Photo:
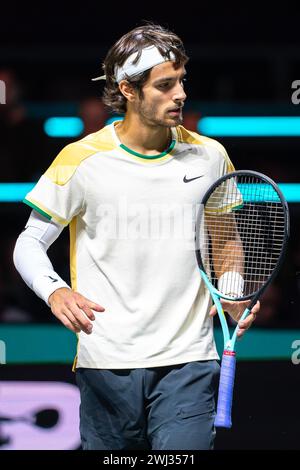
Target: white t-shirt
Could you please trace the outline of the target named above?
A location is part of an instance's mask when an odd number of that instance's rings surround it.
[[[72,288],[91,300],[105,306],[105,312],[96,314],[92,335],[80,332],[76,367],[101,368],[137,368],[169,365],[199,360],[218,359],[213,335],[213,320],[209,318],[210,296],[201,279],[194,251],[194,227],[196,212],[204,193],[217,178],[234,169],[223,146],[214,140],[186,130],[181,126],[172,129],[173,141],[168,150],[157,156],[144,156],[130,150],[119,142],[113,123],[99,131],[65,147],[23,201],[39,212],[63,225],[70,225],[70,263]]]

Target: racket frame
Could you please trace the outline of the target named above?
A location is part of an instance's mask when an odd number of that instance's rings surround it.
[[[215,426],[230,428],[232,424],[231,421],[231,411],[236,360],[235,353],[235,344],[239,328],[237,323],[231,338],[226,318],[220,299],[229,300],[234,302],[252,299],[249,305],[244,311],[239,321],[244,320],[249,314],[259,298],[277,274],[282,264],[286,251],[289,234],[289,212],[287,203],[281,191],[275,182],[267,176],[258,172],[250,170],[239,170],[227,174],[217,179],[209,188],[204,195],[197,216],[195,231],[196,235],[195,240],[196,247],[195,252],[201,276],[205,284],[209,291],[217,310],[223,332],[224,344],[221,371],[217,412],[215,422]],[[199,229],[206,203],[213,191],[225,181],[233,177],[243,175],[256,177],[265,182],[271,185],[278,195],[284,209],[284,238],[280,254],[275,267],[267,280],[257,291],[252,294],[235,298],[222,294],[210,281],[205,271],[204,263],[202,262],[199,237],[200,233]],[[222,380],[226,380],[222,385],[222,392],[221,387]]]

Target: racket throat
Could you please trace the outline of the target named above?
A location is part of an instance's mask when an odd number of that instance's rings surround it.
[[[224,350],[231,352],[234,352],[234,344],[232,340],[233,339],[228,339],[230,340],[226,340],[228,341],[224,343]]]

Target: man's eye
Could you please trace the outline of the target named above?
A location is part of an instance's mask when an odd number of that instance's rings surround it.
[[[163,89],[167,88],[169,86],[169,82],[166,82],[159,85],[159,87]]]

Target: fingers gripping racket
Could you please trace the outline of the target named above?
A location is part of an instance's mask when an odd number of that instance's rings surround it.
[[[289,217],[287,204],[277,185],[269,177],[253,171],[236,171],[220,178],[210,187],[203,198],[196,222],[196,256],[202,278],[210,292],[220,319],[224,340],[224,348],[221,365],[221,369],[215,427],[231,428],[231,412],[236,363],[235,348],[238,326],[236,326],[231,338],[225,315],[220,300],[240,301],[250,299],[250,303],[239,320],[245,319],[261,295],[278,271],[284,255],[289,233]]]

